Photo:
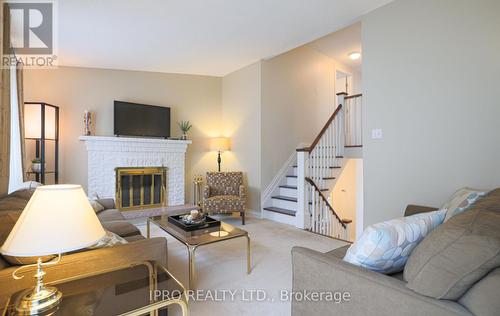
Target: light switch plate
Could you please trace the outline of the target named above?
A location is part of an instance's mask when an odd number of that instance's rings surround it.
[[[376,129],[372,129],[372,131],[371,136],[372,134],[372,139],[382,139],[383,137],[382,129],[378,128]]]

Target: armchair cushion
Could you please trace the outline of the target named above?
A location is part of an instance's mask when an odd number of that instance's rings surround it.
[[[209,186],[209,196],[228,195],[239,195],[239,188],[243,183],[243,176],[242,172],[207,172],[207,186]]]
[[[241,199],[238,195],[220,195],[218,196],[213,196],[208,198],[204,200],[204,210],[210,213],[213,212],[231,212],[235,211],[239,212],[243,212],[245,207],[245,201]]]
[[[246,193],[246,189],[243,183],[243,172],[207,172],[207,184],[204,189],[204,210],[209,213],[230,212],[245,212]]]

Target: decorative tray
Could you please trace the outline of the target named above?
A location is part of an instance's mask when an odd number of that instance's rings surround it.
[[[182,215],[177,215],[169,216],[168,218],[168,222],[171,223],[176,226],[187,232],[197,230],[215,227],[219,227],[220,225],[220,221],[214,219],[208,216],[205,217],[204,220],[191,223],[186,223],[182,218],[187,214],[180,214]]]

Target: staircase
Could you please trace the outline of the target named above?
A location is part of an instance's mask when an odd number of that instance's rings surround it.
[[[331,206],[330,195],[342,171],[346,161],[344,156],[345,148],[361,147],[361,94],[349,97],[344,94],[339,94],[340,104],[327,122],[324,127],[311,145],[297,150],[295,163],[289,165],[285,173],[270,199],[270,205],[263,208],[263,216],[269,219],[288,224],[327,236],[348,240],[349,232],[349,225],[352,221],[348,219],[341,219]]]

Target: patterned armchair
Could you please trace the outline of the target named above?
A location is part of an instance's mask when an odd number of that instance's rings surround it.
[[[243,226],[245,223],[246,188],[243,184],[243,172],[207,172],[207,184],[204,188],[204,192],[203,203],[204,211],[210,214],[215,213],[222,213],[239,212],[241,216]]]

